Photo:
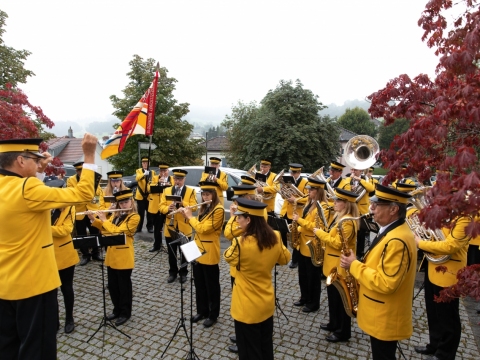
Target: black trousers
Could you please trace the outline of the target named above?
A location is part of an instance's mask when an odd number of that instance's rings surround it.
[[[356,254],[357,258],[362,258],[365,252],[365,243],[367,232],[367,230],[362,228],[361,228],[357,230],[356,249]]]
[[[235,330],[239,355],[240,360],[274,360],[273,345],[273,316],[262,322],[254,324],[248,324],[235,320]]]
[[[148,206],[149,202],[148,199],[144,199],[146,200],[136,200],[137,202],[137,209],[138,213],[140,216],[140,220],[138,224],[137,229],[138,232],[142,231],[145,215],[146,212],[146,225],[147,229],[149,229],[153,228],[153,214],[149,213],[148,212]]]
[[[298,264],[298,276],[300,288],[301,296],[300,300],[305,303],[306,306],[311,309],[319,309],[321,290],[321,281],[320,277],[322,269],[321,267],[315,267],[312,262],[310,257],[307,257],[301,254]]]
[[[334,331],[335,335],[341,339],[345,340],[351,338],[351,318],[347,314],[343,305],[342,299],[340,294],[336,287],[332,283],[332,285],[327,286],[327,290],[329,310],[329,323],[331,328],[335,329]]]
[[[132,269],[126,269],[120,270],[107,267],[108,287],[111,299],[114,306],[113,313],[121,317],[131,318],[133,295],[131,277]]]
[[[152,217],[153,221],[154,235],[154,243],[153,248],[156,249],[160,249],[162,245],[163,229],[166,218],[166,215],[159,212],[156,214],[149,213]]]
[[[397,341],[383,341],[376,338],[370,336],[371,343],[372,355],[373,360],[396,360],[395,356],[397,345]]]
[[[425,300],[428,324],[429,328],[429,343],[427,347],[435,351],[435,355],[442,360],[454,360],[461,336],[461,323],[459,313],[459,298],[455,299],[447,303],[438,303],[434,301],[434,295],[438,296],[440,292],[443,288],[436,285],[432,284],[428,278],[428,266],[425,273]]]
[[[73,281],[74,275],[75,265],[58,271],[62,283],[60,288],[64,299],[65,313],[65,321],[73,321],[74,294],[73,285]]]
[[[193,273],[196,292],[196,301],[197,313],[205,316],[215,321],[218,318],[220,310],[220,299],[221,293],[219,279],[219,264],[212,265],[208,265],[197,263],[193,264]]]
[[[480,250],[478,245],[469,245],[467,256],[467,265],[480,264]]]
[[[183,254],[180,249],[180,243],[176,243],[172,244],[173,240],[172,237],[165,237],[166,242],[168,250],[169,268],[169,275],[177,276],[178,273],[181,276],[187,276],[188,272],[188,268],[189,267],[185,266],[179,269],[177,257],[177,252],[181,257],[181,264],[185,264],[186,260]]]
[[[6,300],[0,299],[0,359],[56,360],[57,343],[56,341],[58,321],[57,294],[57,288],[43,294],[20,300]]]
[[[87,235],[87,228],[90,235],[99,235],[99,230],[91,225],[91,222],[87,215],[81,220],[75,220],[75,226],[77,235]],[[86,247],[81,247],[80,250],[83,256],[84,257],[89,258],[92,256],[99,256],[99,248],[95,247],[91,248],[91,254],[90,252],[90,248]]]

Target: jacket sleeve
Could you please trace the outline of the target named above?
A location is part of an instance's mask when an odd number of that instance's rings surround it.
[[[234,238],[231,245],[224,252],[224,258],[227,263],[232,267],[236,267],[238,265],[240,253],[239,243],[239,239],[238,238]]]
[[[423,250],[434,254],[441,255],[449,255],[454,254],[458,251],[463,248],[470,239],[469,235],[466,235],[465,230],[472,220],[468,217],[461,217],[456,220],[455,224],[448,234],[445,238],[445,241],[420,241],[418,247]]]
[[[277,231],[275,231],[275,233],[277,237],[277,241],[279,244],[281,248],[277,262],[280,265],[285,265],[289,262],[291,258],[291,254],[289,250],[285,247],[281,239],[281,236],[279,232]]]
[[[140,216],[137,214],[132,214],[128,216],[127,215],[127,219],[117,226],[112,223],[110,219],[103,222],[99,219],[95,219],[92,224],[95,227],[101,230],[102,234],[108,233],[111,234],[115,234],[124,233],[133,237],[136,231],[138,224],[140,220]]]
[[[332,247],[336,249],[342,249],[344,238],[343,240],[338,229],[338,223],[335,227],[330,230],[330,232],[326,232],[323,230],[319,230],[314,234],[321,240],[328,244]],[[352,241],[356,236],[355,226],[353,221],[344,221],[342,225],[343,234],[348,241],[349,247],[352,247]]]
[[[211,214],[207,215],[207,218],[200,222],[197,217],[192,217],[189,222],[189,223],[196,232],[200,234],[208,234],[213,233],[222,227],[224,219],[224,210],[222,206],[217,205]]]
[[[225,238],[231,241],[235,238],[233,237],[238,237],[242,234],[243,230],[238,227],[237,216],[232,216],[227,223],[224,230],[224,234]]]
[[[52,235],[55,237],[63,237],[71,234],[74,226],[73,219],[75,216],[75,207],[71,206],[73,207],[68,207],[63,210],[68,212],[62,224],[56,225],[51,226],[52,231]]]

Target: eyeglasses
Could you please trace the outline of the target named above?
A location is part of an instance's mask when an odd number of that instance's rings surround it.
[[[385,203],[371,202],[370,206],[373,210],[374,209],[378,206],[381,206],[390,205],[390,203]]]
[[[39,164],[41,158],[39,157],[33,157],[22,155],[20,155],[24,158],[26,158],[34,160],[36,164]]]

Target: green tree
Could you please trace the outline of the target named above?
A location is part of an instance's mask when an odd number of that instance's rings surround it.
[[[367,135],[372,137],[376,137],[377,133],[376,128],[369,115],[368,112],[358,107],[352,109],[348,108],[342,116],[337,121],[339,126],[360,135]]]
[[[151,142],[158,146],[151,154],[151,165],[155,167],[159,161],[166,162],[172,166],[185,165],[194,165],[202,163],[201,156],[205,149],[198,145],[203,140],[195,140],[189,139],[193,126],[182,118],[189,112],[188,103],[178,103],[173,94],[177,80],[167,76],[168,70],[161,67],[158,85],[153,138]],[[143,60],[140,56],[135,55],[129,63],[131,70],[127,73],[130,81],[123,91],[124,98],[119,98],[115,95],[109,96],[115,109],[113,114],[123,121],[151,84],[156,65],[154,59]],[[108,159],[116,169],[120,169],[129,174],[133,173],[138,166],[138,142],[149,142],[149,137],[142,135],[135,135],[128,140],[122,152]],[[148,150],[142,150],[141,156],[147,156]],[[118,127],[117,123],[114,128]]]
[[[26,83],[27,77],[36,75],[32,71],[24,68],[24,62],[31,53],[26,50],[17,50],[11,47],[6,46],[2,38],[3,34],[5,31],[4,27],[8,15],[0,9],[0,88],[5,89],[6,84],[10,84],[12,88],[16,88],[19,83]]]
[[[333,120],[328,117],[319,117],[318,112],[325,107],[310,90],[304,89],[302,83],[298,79],[294,86],[291,81],[282,80],[274,90],[270,90],[261,102],[259,106],[255,103],[246,104],[240,103],[232,108],[232,114],[226,117],[222,125],[226,128],[230,147],[226,159],[235,167],[246,169],[259,161],[261,157],[272,158],[274,172],[284,169],[292,162],[297,162],[304,165],[304,171],[313,171],[323,165],[327,164],[339,154],[338,136],[340,131]]]
[[[395,136],[402,134],[408,130],[410,123],[406,118],[400,118],[402,119],[397,119],[391,124],[387,126],[381,126],[379,129],[379,135],[378,142],[381,150],[388,150],[393,143]]]

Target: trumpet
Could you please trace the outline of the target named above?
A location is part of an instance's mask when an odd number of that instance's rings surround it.
[[[169,179],[168,177],[162,177],[161,179],[160,177],[157,185],[162,186],[171,186],[171,182],[170,184]]]
[[[193,208],[204,204],[211,203],[212,200],[209,200],[207,201],[190,206],[184,207],[182,207],[167,214],[168,215],[173,215],[180,212],[181,210]]]
[[[125,212],[133,209],[131,208],[127,208],[129,209],[123,209],[99,210],[94,210],[96,211],[90,210],[82,212],[77,212],[76,215],[86,215],[93,214],[101,212],[103,213],[118,212]]]

